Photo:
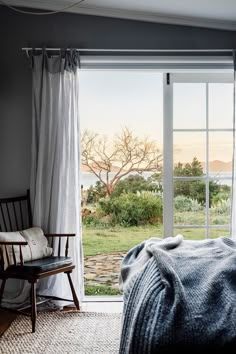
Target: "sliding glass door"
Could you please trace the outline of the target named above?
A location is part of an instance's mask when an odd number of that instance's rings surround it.
[[[219,236],[229,236],[230,228],[230,202],[232,182],[233,125],[233,84],[231,75],[215,74],[169,74],[164,82],[164,178],[164,236],[166,237],[180,233],[186,238],[191,239],[213,238]]]
[[[233,131],[233,85],[231,75],[219,74],[169,74],[152,70],[83,70],[80,75],[81,154],[81,180],[85,291],[85,295],[120,295],[119,284],[120,265],[124,256],[132,247],[149,238],[174,236],[180,232],[187,239],[199,239],[229,236],[232,175]]]

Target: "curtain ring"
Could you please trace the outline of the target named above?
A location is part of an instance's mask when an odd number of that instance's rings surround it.
[[[28,47],[26,50],[26,54],[28,59],[30,58],[29,51]]]

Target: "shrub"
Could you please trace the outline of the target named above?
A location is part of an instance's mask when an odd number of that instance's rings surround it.
[[[174,199],[174,205],[176,210],[179,211],[199,211],[203,209],[202,205],[196,200],[185,196],[183,195],[177,195]]]
[[[96,181],[95,186],[92,185],[88,188],[87,193],[87,198],[86,202],[89,204],[97,203],[100,198],[105,197],[106,193],[106,191],[105,187],[100,181]]]
[[[121,194],[118,198],[104,199],[100,200],[99,202],[101,210],[106,214],[110,214],[111,218],[112,224],[118,224],[122,226],[134,226],[150,224],[156,224],[162,221],[162,201],[160,197],[150,192],[146,192],[139,195],[133,193]]]
[[[225,217],[225,216],[220,215],[222,216],[213,217],[212,219],[212,223],[215,225],[223,225],[228,223],[228,221]]]
[[[231,191],[229,190],[225,190],[221,191],[214,196],[212,200],[213,207],[214,206],[217,204],[217,203],[223,201],[221,200],[226,200],[230,198]]]
[[[130,175],[127,177],[119,181],[116,186],[114,191],[112,193],[111,197],[117,197],[124,193],[128,194],[129,193],[135,193],[143,191],[148,191],[152,192],[153,191],[160,190],[161,188],[160,183],[156,180],[148,178],[149,179],[145,179],[142,175],[137,174],[135,175]]]
[[[224,214],[229,214],[230,212],[231,203],[229,198],[225,200],[224,199],[219,201],[212,206],[211,209],[214,213],[221,214],[221,215]]]
[[[106,224],[100,217],[93,213],[94,214],[91,214],[87,215],[82,218],[83,224],[83,225],[95,227],[98,226],[102,226],[102,227],[106,226]]]

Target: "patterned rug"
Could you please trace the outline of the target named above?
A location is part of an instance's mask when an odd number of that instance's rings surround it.
[[[43,354],[74,354],[78,353],[85,354],[117,354],[119,349],[119,345],[121,326],[121,314],[115,313],[66,312],[61,312],[56,312],[39,313],[36,324],[36,333],[31,334],[31,323],[29,318],[24,316],[18,316],[11,326],[3,335],[0,339],[0,354],[34,353]]]

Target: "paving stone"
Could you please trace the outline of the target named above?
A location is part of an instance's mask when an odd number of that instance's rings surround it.
[[[86,284],[91,285],[108,284],[114,288],[118,288],[119,275],[121,263],[125,254],[127,254],[123,252],[115,252],[117,253],[105,254],[101,254],[93,256],[86,256],[84,261],[84,265],[85,277]]]
[[[85,274],[85,279],[92,280],[96,277],[96,274],[94,274],[88,273],[90,274]]]

